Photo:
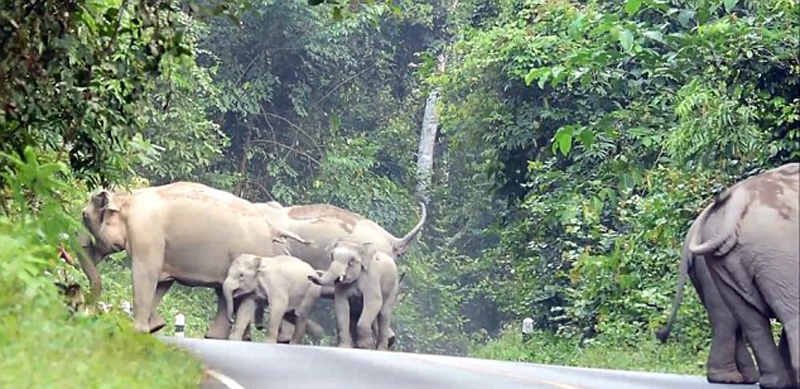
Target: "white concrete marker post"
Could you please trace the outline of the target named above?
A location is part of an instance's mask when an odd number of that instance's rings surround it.
[[[184,315],[180,313],[176,315],[175,320],[175,336],[180,338],[184,338],[185,319]]]
[[[523,341],[527,341],[531,336],[533,332],[533,326],[534,322],[532,318],[528,317],[527,317],[523,319],[522,326],[522,331]]]

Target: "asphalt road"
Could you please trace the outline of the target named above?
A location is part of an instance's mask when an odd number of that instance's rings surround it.
[[[490,388],[513,389],[643,389],[752,389],[758,386],[708,384],[704,377],[579,368],[432,355],[323,347],[196,339],[160,337],[165,341],[179,345],[199,357],[209,371],[201,389],[283,389],[302,388],[325,389],[418,389],[422,388],[441,389],[486,389]]]

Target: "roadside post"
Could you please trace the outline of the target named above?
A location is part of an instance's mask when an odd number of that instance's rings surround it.
[[[527,341],[531,336],[533,332],[533,319],[529,317],[527,317],[523,319],[522,324],[522,335],[523,341]]]
[[[175,320],[175,337],[183,338],[184,336],[185,320],[185,316],[180,313],[176,315]]]

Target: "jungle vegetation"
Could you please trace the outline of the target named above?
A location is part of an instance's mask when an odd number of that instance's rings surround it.
[[[199,378],[199,366],[178,351],[135,333],[123,312],[68,314],[53,282],[88,284],[83,273],[57,259],[62,234],[80,227],[79,210],[94,188],[139,187],[184,180],[201,182],[257,202],[276,200],[284,204],[329,203],[358,212],[400,235],[417,221],[417,153],[425,105],[433,102],[438,122],[427,200],[430,215],[420,241],[399,264],[404,277],[394,324],[401,350],[552,363],[702,374],[710,333],[704,311],[691,290],[671,343],[657,345],[652,332],[664,322],[673,296],[681,243],[692,220],[717,191],[747,176],[800,158],[800,9],[797,0],[449,0],[354,1],[1,0],[0,5],[0,369],[0,384],[46,385],[70,377],[76,388],[90,386],[100,369],[122,388],[170,377],[174,387],[193,387]],[[212,291],[174,287],[160,307],[165,317],[187,314],[188,336],[201,336],[213,311]],[[129,264],[123,252],[100,266],[106,289],[100,300],[117,306],[131,297]],[[524,342],[518,332],[522,317],[534,318],[536,334]],[[158,369],[164,360],[188,373],[180,375]],[[318,320],[330,320],[330,309],[322,309]]]

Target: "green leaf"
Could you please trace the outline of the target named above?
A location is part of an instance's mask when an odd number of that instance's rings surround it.
[[[640,0],[627,0],[625,4],[625,10],[628,14],[628,16],[633,16],[639,9],[641,5],[642,1]]]
[[[738,0],[725,0],[723,1],[726,11],[726,12],[730,13],[738,3]]]
[[[630,30],[626,29],[624,29],[619,35],[619,41],[621,45],[624,49],[625,50],[629,52],[632,50],[633,46],[633,34]]]
[[[342,9],[341,7],[337,6],[335,7],[334,7],[332,12],[332,16],[335,21],[341,21],[343,20]]]
[[[533,81],[534,80],[540,77],[545,73],[549,72],[551,68],[543,67],[541,68],[534,68],[529,71],[529,73],[525,76],[524,80],[527,86],[531,86],[530,85]]]
[[[558,150],[565,156],[570,152],[572,146],[573,134],[573,126],[566,126],[560,128],[557,132],[554,138],[554,147],[558,146]]]
[[[696,12],[690,9],[684,9],[682,10],[681,10],[677,18],[679,22],[682,26],[686,27],[690,27],[690,23],[694,17]]]
[[[664,44],[663,36],[661,32],[656,30],[649,30],[651,31],[646,31],[643,35],[648,38],[659,42]]]
[[[582,30],[585,25],[585,14],[581,13],[580,13],[577,18],[573,20],[570,24],[568,28],[568,34],[571,36],[575,36],[581,30]]]

